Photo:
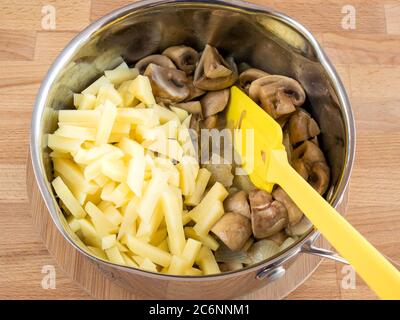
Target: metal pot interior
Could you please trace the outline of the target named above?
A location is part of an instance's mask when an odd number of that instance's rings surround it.
[[[307,94],[306,108],[319,123],[321,130],[320,142],[332,170],[331,184],[327,197],[333,204],[337,204],[345,189],[351,166],[353,149],[351,112],[344,91],[340,92],[341,84],[332,71],[328,72],[329,63],[323,60],[324,56],[314,39],[298,24],[284,16],[265,9],[235,1],[214,1],[210,3],[203,1],[182,2],[166,1],[143,1],[116,11],[95,23],[75,38],[63,52],[53,66],[44,82],[35,107],[32,125],[32,155],[35,172],[40,188],[55,222],[67,239],[82,248],[80,241],[68,228],[55,200],[49,183],[52,179],[52,168],[48,150],[44,143],[46,133],[52,133],[57,127],[57,110],[73,108],[72,93],[81,91],[102,74],[104,70],[112,68],[121,63],[121,57],[130,64],[145,56],[159,52],[172,45],[185,44],[200,50],[208,43],[217,47],[224,54],[233,56],[238,64],[244,62],[271,73],[284,75],[297,79],[303,86]]]

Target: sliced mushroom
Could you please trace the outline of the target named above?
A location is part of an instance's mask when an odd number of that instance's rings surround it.
[[[198,115],[199,115],[201,119],[202,117],[203,119],[202,108],[200,101],[190,101],[188,102],[184,102],[176,104],[173,106],[187,111],[191,114]]]
[[[162,67],[152,63],[148,65],[144,74],[145,76],[149,77],[152,86],[153,94],[166,103],[179,102],[183,101],[190,94],[189,89],[187,85],[187,79],[186,74],[182,71],[175,69]]]
[[[196,133],[198,138],[199,138],[200,130],[200,124],[201,118],[202,118],[200,114],[193,114],[191,117],[189,127],[191,129]]]
[[[251,229],[251,224],[249,219],[238,213],[229,212],[224,214],[220,220],[213,226],[211,230],[227,247],[233,251],[237,251],[241,249],[250,237],[252,232]]]
[[[195,99],[205,94],[207,92],[205,91],[200,89],[194,86],[192,77],[188,77],[188,87],[190,92],[189,95],[185,100],[186,101],[190,101]]]
[[[305,102],[305,93],[301,85],[295,80],[284,76],[276,75],[270,75],[258,79],[252,82],[249,89],[249,93],[250,97],[275,119],[277,119],[292,113],[300,106]]]
[[[239,83],[241,88],[247,93],[249,92],[249,89],[252,82],[258,79],[269,75],[270,74],[266,72],[259,69],[253,68],[249,68],[241,73],[239,76]]]
[[[190,47],[183,45],[173,46],[166,49],[163,54],[171,59],[176,65],[179,69],[183,71],[188,75],[192,74],[194,72],[197,63],[199,59],[199,55],[197,51]]]
[[[218,126],[218,115],[214,115],[210,116],[205,119],[204,119],[202,123],[204,128],[207,129],[211,130],[212,129],[216,129]]]
[[[228,103],[230,96],[230,91],[229,89],[225,89],[223,90],[208,92],[201,100],[200,99],[203,110],[204,117],[208,117],[218,113],[224,110],[226,107]]]
[[[290,117],[288,124],[288,128],[290,136],[290,141],[293,145],[315,137],[320,133],[319,127],[315,120],[305,111],[300,109]]]
[[[245,193],[243,190],[228,196],[229,197],[225,199],[224,203],[224,207],[225,211],[233,212],[241,214],[246,217],[250,219],[251,215],[250,214],[250,207],[248,201],[246,191]]]
[[[262,239],[271,236],[285,228],[288,223],[288,214],[284,205],[280,202],[276,200],[273,200],[272,196],[267,192],[261,189],[250,192],[249,197],[251,212],[251,221],[253,234],[256,239]]]
[[[217,49],[207,44],[202,54],[194,74],[194,86],[202,90],[213,91],[221,90],[232,86],[236,81],[238,77],[237,67],[232,59],[224,60],[217,50]]]
[[[158,54],[153,54],[155,55],[150,55],[141,59],[135,64],[135,68],[137,68],[138,69],[140,74],[143,74],[148,66],[148,65],[152,63],[162,67],[167,68],[176,69],[176,67],[174,63],[173,63],[171,59],[164,55]]]
[[[225,160],[220,154],[212,153],[210,158],[209,163],[204,164],[203,167],[210,171],[212,175],[209,180],[208,185],[210,186],[214,185],[217,181],[224,185],[224,187],[228,188],[232,185],[234,177],[232,173],[232,164]]]
[[[289,134],[285,129],[283,132],[283,138],[282,142],[285,148],[287,155],[288,160],[291,165],[292,165],[292,158],[293,148],[290,142]]]
[[[297,206],[290,198],[287,194],[282,188],[278,187],[272,192],[272,196],[277,200],[281,202],[286,207],[288,216],[288,221],[290,226],[292,226],[296,224],[300,221],[303,216],[302,212]]]
[[[309,140],[305,141],[298,147],[293,151],[293,166],[302,176],[318,193],[323,194],[325,193],[329,185],[330,177],[330,171],[329,167],[326,162],[324,155],[320,148],[314,143]]]

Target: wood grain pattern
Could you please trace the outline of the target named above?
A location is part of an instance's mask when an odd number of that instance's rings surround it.
[[[45,247],[32,223],[25,180],[31,110],[40,83],[48,68],[57,54],[71,38],[91,21],[100,17],[111,10],[131,2],[127,0],[105,0],[41,1],[4,0],[0,4],[0,211],[0,298],[77,299],[88,299],[92,298],[77,282],[61,269]],[[400,200],[400,178],[398,166],[400,155],[400,2],[391,0],[372,1],[350,0],[357,10],[357,26],[356,30],[343,30],[340,24],[342,17],[341,8],[350,2],[343,0],[297,0],[293,1],[253,0],[253,2],[276,8],[294,17],[315,33],[339,72],[350,96],[355,114],[357,129],[357,153],[351,184],[347,218],[374,244],[385,254],[400,264],[400,240],[397,233],[400,228],[400,217],[398,207]],[[287,299],[376,299],[375,295],[358,278],[355,290],[341,288],[342,266],[325,260],[315,273]],[[57,10],[57,31],[41,30],[41,9],[44,4],[52,4]],[[43,265],[54,265],[57,273],[57,288],[46,290],[40,286],[43,276],[41,272]],[[133,298],[118,287],[107,285],[101,289],[104,297]],[[248,299],[264,299],[262,291],[248,295]]]

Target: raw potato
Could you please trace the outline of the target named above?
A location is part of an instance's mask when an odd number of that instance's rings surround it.
[[[52,184],[57,194],[70,212],[77,218],[83,218],[86,216],[86,212],[84,211],[82,207],[65,184],[60,177],[57,177],[57,178],[53,180]]]
[[[143,221],[149,222],[159,199],[163,191],[167,185],[168,175],[160,170],[157,170],[154,176],[153,176],[142,197],[138,207],[138,211],[139,215]]]
[[[169,243],[170,252],[175,255],[180,255],[185,247],[185,238],[184,231],[182,223],[182,194],[180,189],[172,187],[167,187],[163,192],[161,198],[161,203],[165,216],[165,220],[167,228],[168,233]]]
[[[218,250],[219,245],[218,243],[211,235],[207,234],[208,235],[197,234],[195,230],[191,227],[185,227],[184,230],[186,237],[191,238],[197,240],[210,249],[214,251]]]
[[[74,94],[74,104],[77,110],[60,110],[58,114],[58,129],[48,136],[48,147],[52,149],[50,156],[54,165],[54,179],[52,183],[55,192],[60,199],[60,206],[66,214],[69,226],[95,256],[114,263],[153,272],[160,272],[168,274],[197,276],[219,272],[217,265],[210,250],[217,250],[219,244],[209,233],[212,226],[224,212],[222,202],[228,194],[224,187],[217,182],[207,193],[206,189],[211,173],[200,167],[196,157],[196,150],[189,133],[191,115],[185,110],[174,107],[170,109],[156,104],[148,78],[137,74],[137,69],[130,69],[125,62],[114,69],[106,71],[104,75],[82,92]],[[192,222],[191,228],[184,226]]]
[[[200,202],[202,194],[203,195],[206,188],[209,180],[211,176],[211,174],[207,169],[203,168],[202,168],[200,169],[199,169],[194,188],[194,190],[191,195],[185,198],[185,204],[189,205],[194,206],[198,205]]]
[[[136,68],[129,68],[127,64],[124,62],[119,65],[119,66],[112,70],[107,70],[103,73],[105,73],[105,77],[112,83],[116,85],[118,85],[129,80],[135,79],[138,76],[139,72]]]
[[[129,89],[134,95],[136,97],[142,102],[146,104],[148,106],[155,104],[155,100],[152,91],[149,79],[148,78],[141,75],[138,75],[132,82]]]
[[[74,101],[74,105],[77,109],[82,110],[90,110],[95,108],[96,102],[96,96],[92,94],[87,94],[89,93],[85,94],[74,94],[73,97]]]
[[[221,273],[218,265],[213,254],[210,249],[204,246],[200,249],[200,251],[197,257],[196,262],[199,266],[201,270],[205,275]]]
[[[113,125],[117,115],[117,111],[116,106],[107,100],[106,99],[104,106],[97,129],[97,133],[95,141],[96,145],[101,145],[107,143],[110,136]]]
[[[128,235],[127,239],[127,243],[128,247],[133,253],[141,256],[142,257],[150,259],[154,263],[156,263],[164,267],[168,267],[171,261],[171,255],[168,253],[139,239],[133,237]]]
[[[73,153],[79,150],[80,147],[83,141],[82,139],[75,139],[63,137],[59,135],[55,134],[49,134],[48,137],[48,144],[49,148],[50,148],[57,151],[67,153]]]
[[[224,201],[228,194],[227,190],[225,189],[223,185],[218,182],[216,182],[206,195],[201,201],[198,206],[197,206],[190,211],[189,214],[192,220],[196,222],[201,221],[202,217],[207,216],[210,208],[216,201],[220,201],[220,202]]]
[[[196,233],[200,235],[204,235],[208,234],[211,229],[214,225],[224,214],[224,210],[223,205],[221,201],[214,201],[208,209],[207,212],[204,212],[201,217],[198,221],[193,228]]]
[[[190,161],[183,161],[179,163],[176,166],[180,174],[180,187],[184,196],[191,196],[193,193],[195,189],[195,181],[199,168],[198,164]]]

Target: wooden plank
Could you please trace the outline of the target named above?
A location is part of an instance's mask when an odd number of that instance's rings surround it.
[[[322,39],[323,47],[334,64],[373,64],[396,65],[400,65],[400,36],[390,36],[383,34],[369,34],[347,33],[324,33]]]
[[[42,13],[43,7],[50,5],[54,7],[56,12],[56,30],[72,30],[79,31],[86,27],[89,22],[90,0],[73,0],[67,1],[59,0],[33,0],[29,1],[7,0],[3,0],[0,4],[0,29],[29,30],[43,30],[42,25],[42,19],[46,13]]]
[[[337,277],[336,271],[335,262],[327,260],[324,260],[315,272],[296,290],[290,294],[287,298],[289,300],[318,300],[322,299],[331,300],[337,300],[341,298],[340,294],[339,285],[336,277]]]
[[[0,299],[18,298],[55,299],[68,298],[87,299],[91,297],[77,283],[93,289],[98,298],[137,298],[111,282],[102,282],[100,278],[87,279],[73,266],[66,270],[69,277],[57,266],[67,264],[69,257],[64,257],[57,261],[51,257],[31,223],[25,179],[31,111],[38,88],[50,64],[70,39],[90,22],[117,8],[133,2],[128,0],[105,1],[99,0],[74,0],[66,2],[59,0],[35,0],[29,1],[5,0],[0,3],[0,117],[0,150],[0,256],[0,287],[8,290],[0,290]],[[350,96],[355,115],[357,128],[357,154],[352,178],[347,218],[380,250],[396,263],[400,263],[398,231],[400,227],[398,208],[400,200],[400,178],[397,161],[400,157],[400,89],[400,5],[398,1],[390,0],[379,1],[313,0],[251,0],[255,3],[277,8],[298,20],[311,30],[319,40],[333,62]],[[325,260],[315,273],[287,299],[375,299],[376,297],[358,277],[355,289],[342,289],[341,282],[343,277],[341,265]],[[49,4],[56,6],[56,31],[44,31],[41,25],[42,7]],[[57,286],[55,290],[44,290],[41,286],[43,275],[40,270],[46,264],[55,265],[57,274]],[[356,30],[345,30],[341,28],[342,7],[349,4],[356,7]],[[262,289],[255,293],[248,295],[247,299],[264,299],[267,293]],[[79,261],[74,255],[72,263]],[[90,272],[95,269],[85,265]]]
[[[8,30],[2,29],[0,32],[0,61],[9,60],[32,60],[34,55],[35,44],[36,36],[36,32],[32,30]]]
[[[400,65],[393,66],[379,65],[358,65],[355,64],[350,66],[351,95],[354,97],[376,98],[380,97],[384,99],[388,98],[399,99],[400,97],[400,91],[397,86],[400,82]]]
[[[113,10],[120,8],[124,6],[138,1],[139,0],[120,0],[108,1],[96,0],[92,0],[91,10],[90,15],[90,20],[93,21],[99,19]]]
[[[58,32],[46,31],[39,31],[37,34],[36,46],[35,55],[35,61],[39,61],[45,63],[47,62],[50,65],[53,60],[57,57],[65,46],[76,36],[76,32],[70,31],[65,32],[65,31]]]
[[[37,232],[33,227],[31,217],[29,213],[30,209],[28,203],[24,202],[19,204],[15,203],[0,203],[0,248],[0,259],[1,263],[0,274],[0,287],[8,290],[0,290],[0,299],[10,299],[14,298],[23,299],[89,299],[90,297],[80,286],[70,280],[65,274],[57,265],[57,263],[49,254]],[[43,289],[41,283],[46,274],[42,273],[42,268],[47,265],[54,266],[56,274],[56,289]],[[12,245],[10,245],[10,239],[12,239]]]
[[[313,32],[333,32],[356,33],[385,33],[385,13],[384,6],[381,1],[371,1],[355,0],[350,2],[346,0],[331,0],[327,1],[319,0],[306,0],[294,1],[284,0],[274,2],[274,7],[302,23]],[[346,13],[342,13],[342,8],[347,5],[351,5],[355,8],[356,16],[356,28],[353,30],[346,30],[342,28],[341,22]]]
[[[0,203],[19,203],[27,201],[26,184],[26,165],[0,164],[0,174],[1,178],[0,183]]]
[[[399,35],[400,33],[400,3],[396,2],[397,3],[393,3],[385,4],[384,9],[385,9],[386,23],[386,29],[388,34],[395,34]]]

